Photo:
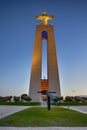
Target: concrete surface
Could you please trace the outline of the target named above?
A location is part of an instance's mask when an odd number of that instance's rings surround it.
[[[64,108],[70,109],[81,112],[82,113],[87,114],[87,106],[64,106]]]
[[[47,25],[36,25],[36,33],[35,37],[34,48],[32,60],[31,74],[30,78],[29,95],[32,99],[32,101],[36,102],[41,101],[40,99],[40,95],[41,94],[37,93],[40,89],[41,83],[41,70],[42,54],[42,33],[45,29],[46,30],[48,35],[47,42],[47,50],[46,48],[47,54],[47,67],[48,65],[47,70],[47,75],[49,75],[49,79],[48,81],[49,87],[49,91],[53,92],[57,92],[53,95],[61,97],[60,88],[59,76],[58,69],[57,59],[56,50],[55,43],[54,32],[53,25],[49,25],[51,24]]]
[[[25,109],[30,108],[30,106],[8,106],[0,105],[0,119],[12,114]]]
[[[0,127],[0,130],[87,130],[87,127]]]

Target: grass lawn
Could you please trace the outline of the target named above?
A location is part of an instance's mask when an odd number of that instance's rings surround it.
[[[14,114],[0,120],[0,126],[20,126],[18,127],[23,126],[21,127],[28,126],[35,126],[33,127],[38,126],[87,126],[87,115],[85,114],[80,113],[72,110],[68,110],[64,108],[53,107],[49,112],[47,109],[48,108],[39,107],[33,108],[32,106],[32,108],[24,110],[20,112],[18,112]]]

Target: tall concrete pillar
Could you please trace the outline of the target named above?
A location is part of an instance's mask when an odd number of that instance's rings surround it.
[[[39,91],[40,91],[41,85],[41,73],[42,67],[41,69],[42,65],[42,42],[43,38],[42,34],[44,30],[47,34],[47,35],[48,36],[44,37],[47,41],[47,68],[48,86],[49,90],[48,91],[56,92],[56,94],[55,95],[60,97],[61,96],[60,87],[59,75],[58,68],[56,52],[55,40],[54,35],[53,25],[51,25],[47,24],[47,21],[43,21],[45,22],[41,22],[45,24],[37,25],[36,28],[36,32],[34,44],[34,50],[32,60],[31,76],[30,78],[29,95],[32,99],[32,101],[40,101],[41,97],[40,99],[40,94],[36,93]],[[43,15],[47,17],[47,14],[45,14]]]
[[[32,99],[32,101],[40,101],[40,96],[37,92],[40,90],[41,80],[41,65],[42,51],[42,46],[41,42],[42,42],[41,32],[40,27],[39,29],[37,25],[36,27],[36,32],[34,46],[34,50],[32,60],[32,66],[31,71],[30,84],[29,91],[29,95]]]
[[[47,29],[48,35],[47,44],[47,48],[48,62],[48,77],[49,91],[52,91],[57,93],[55,95],[60,97],[61,96],[60,89],[60,84],[59,77],[58,66],[57,61],[56,48],[55,44],[54,33],[53,26],[52,25],[48,25],[48,31]]]

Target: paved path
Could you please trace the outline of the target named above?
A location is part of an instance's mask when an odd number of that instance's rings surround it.
[[[0,127],[0,130],[87,130],[87,127],[21,127],[23,128],[19,127]]]
[[[87,106],[69,106],[65,107],[64,105],[64,108],[72,109],[73,110],[78,111],[82,113],[87,114]]]
[[[0,105],[0,119],[12,114],[25,109],[30,108],[30,106],[8,106]]]

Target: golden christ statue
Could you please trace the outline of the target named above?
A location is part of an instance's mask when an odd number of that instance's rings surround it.
[[[54,16],[48,16],[45,10],[41,16],[36,16],[34,17],[38,20],[42,20],[42,25],[47,25],[48,24],[48,20],[52,20],[52,19],[56,17]]]

